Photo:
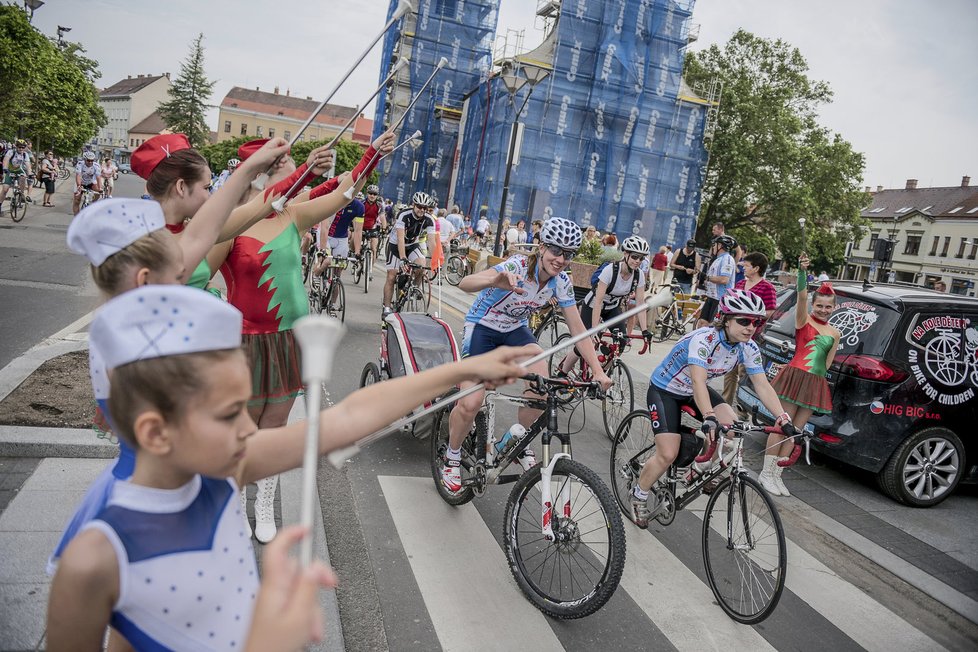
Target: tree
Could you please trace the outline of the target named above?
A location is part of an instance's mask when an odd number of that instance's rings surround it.
[[[175,78],[169,90],[170,99],[160,104],[157,110],[168,126],[176,132],[184,133],[195,148],[209,143],[209,131],[205,119],[205,112],[210,106],[207,102],[211,95],[216,81],[207,81],[204,71],[203,35],[201,32],[193,43],[188,57],[181,65],[180,73]]]
[[[0,52],[17,54],[0,57],[0,129],[0,136],[9,137],[14,134],[32,139],[36,149],[51,148],[63,155],[77,153],[108,121],[98,102],[98,91],[92,82],[100,76],[96,62],[81,55],[85,51],[79,44],[69,43],[62,49],[31,26],[22,10],[15,5],[0,6]]]
[[[685,75],[691,86],[718,78],[723,88],[716,131],[710,149],[709,167],[703,185],[698,233],[707,235],[715,222],[723,222],[730,233],[763,250],[765,240],[775,245],[787,261],[796,260],[803,244],[798,218],[805,217],[809,253],[819,267],[830,268],[842,263],[845,243],[861,236],[867,224],[858,214],[870,201],[860,187],[865,158],[838,134],[832,134],[817,124],[818,108],[831,100],[832,92],[826,83],[809,79],[807,62],[798,50],[781,40],[762,39],[740,29],[722,48],[718,46],[687,55]]]

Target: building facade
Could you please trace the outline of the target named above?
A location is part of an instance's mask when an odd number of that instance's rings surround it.
[[[277,86],[272,92],[233,87],[222,100],[219,111],[217,130],[217,143],[242,136],[251,136],[255,138],[269,138],[278,136],[291,140],[320,103],[309,97],[303,98],[292,96],[288,90],[281,95]],[[373,121],[364,117],[356,108],[328,104],[300,137],[299,141],[318,141],[333,138],[351,118],[356,118],[343,139],[366,145],[371,141]]]
[[[108,118],[107,124],[99,130],[94,145],[101,154],[111,156],[119,162],[127,162],[131,153],[138,145],[130,135],[130,130],[156,112],[158,105],[168,99],[168,92],[171,85],[169,72],[162,75],[131,75],[100,92],[99,103]]]
[[[860,241],[854,243],[839,276],[844,279],[897,282],[930,287],[941,281],[949,293],[966,296],[975,296],[978,282],[978,187],[970,187],[970,177],[965,176],[957,187],[918,188],[916,179],[908,180],[904,189],[884,189],[880,186],[872,195],[872,203],[860,214],[871,223],[868,234]],[[874,252],[879,239],[887,239],[893,242],[892,261],[885,263],[874,261]]]

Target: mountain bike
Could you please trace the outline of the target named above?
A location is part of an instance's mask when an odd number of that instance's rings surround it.
[[[503,537],[505,553],[513,576],[526,597],[545,614],[562,619],[580,618],[594,613],[606,603],[618,586],[625,561],[625,540],[622,522],[608,488],[596,472],[571,458],[571,433],[558,429],[558,408],[598,395],[599,384],[528,374],[530,389],[545,398],[534,398],[489,392],[470,432],[463,443],[461,467],[462,489],[451,493],[440,480],[448,443],[449,408],[438,413],[431,442],[431,471],[439,494],[449,505],[462,505],[483,494],[491,484],[516,483],[506,502]],[[497,454],[494,433],[496,400],[544,410],[523,437]],[[542,446],[542,461],[521,474],[502,475],[538,435]],[[551,453],[551,440],[560,440],[560,452]]]
[[[426,295],[416,278],[419,272],[423,273],[426,267],[413,263],[405,263],[395,277],[395,284],[394,295],[392,299],[392,311],[397,312],[426,312],[427,306]]]
[[[678,512],[704,493],[710,494],[703,515],[702,550],[708,582],[720,606],[732,619],[745,624],[756,624],[768,617],[777,605],[784,587],[787,564],[784,531],[778,511],[770,496],[743,466],[743,437],[748,434],[782,432],[780,428],[755,426],[749,421],[720,426],[716,439],[706,453],[699,455],[702,434],[699,430],[696,411],[684,405],[680,429],[681,443],[677,459],[651,489],[659,503],[651,517],[663,525],[670,525]],[[631,518],[631,491],[645,462],[655,453],[653,422],[658,416],[640,408],[628,415],[617,429],[611,452],[611,485],[620,509]],[[796,461],[802,446],[796,446],[788,463]],[[791,435],[802,437],[807,451],[808,432]],[[714,451],[722,451],[714,460]]]
[[[626,335],[618,329],[611,331],[603,331],[595,341],[595,351],[603,370],[614,383],[602,396],[602,414],[605,431],[608,438],[613,439],[620,423],[634,408],[634,387],[630,371],[620,358],[630,345],[630,340],[635,339],[641,340],[643,344],[639,352],[640,356],[648,351],[649,343],[640,335]],[[590,381],[593,376],[591,369],[582,357],[568,375],[575,380]],[[557,375],[562,361],[569,350],[564,350],[552,355],[548,363],[551,376]],[[555,345],[570,338],[570,333],[564,333],[557,338]]]
[[[26,196],[20,187],[20,178],[24,175],[16,175],[11,178],[12,184],[10,192],[10,211],[11,217],[14,222],[19,222],[23,220],[26,215],[28,202],[26,200]]]

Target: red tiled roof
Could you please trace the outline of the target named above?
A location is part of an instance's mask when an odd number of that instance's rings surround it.
[[[154,82],[162,78],[164,75],[154,76],[145,76],[129,77],[118,82],[101,91],[100,98],[119,97],[128,97]]]
[[[315,101],[292,96],[247,89],[239,87],[233,87],[222,100],[222,106],[239,108],[243,110],[272,115],[278,115],[304,121],[320,104]],[[327,104],[314,121],[329,125],[341,126],[358,113],[356,108]]]

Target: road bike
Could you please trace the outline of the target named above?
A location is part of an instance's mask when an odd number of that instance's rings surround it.
[[[417,312],[422,313],[426,311],[428,306],[427,297],[422,287],[423,280],[419,284],[417,277],[423,275],[426,267],[413,263],[404,263],[395,277],[394,295],[392,299],[392,311],[397,312]]]
[[[364,293],[368,293],[369,285],[373,275],[373,263],[374,259],[371,247],[371,235],[377,236],[379,229],[372,229],[370,230],[364,230],[361,235],[361,257],[355,262],[351,264],[351,273],[355,284],[360,285],[362,281]]]
[[[23,220],[26,215],[27,209],[27,203],[26,196],[20,187],[20,179],[24,174],[12,176],[11,180],[12,182],[10,200],[10,211],[11,217],[14,222],[19,222]]]
[[[562,620],[589,616],[605,604],[618,586],[625,561],[625,541],[622,521],[609,490],[596,472],[571,458],[571,433],[558,427],[558,409],[597,395],[599,384],[530,374],[525,377],[532,391],[545,398],[514,396],[488,391],[471,431],[462,444],[461,474],[462,489],[452,493],[440,481],[448,444],[449,408],[438,413],[431,439],[431,471],[440,497],[451,505],[462,505],[483,494],[491,484],[516,483],[506,502],[503,538],[506,557],[517,584],[529,600],[545,614]],[[497,453],[495,436],[495,404],[498,400],[544,411],[523,436]],[[538,436],[542,447],[542,461],[520,474],[503,474]],[[551,440],[560,440],[560,452],[551,453]]]
[[[704,454],[698,456],[703,436],[695,409],[683,405],[680,450],[676,460],[650,490],[658,501],[651,517],[663,525],[671,525],[677,513],[703,494],[710,494],[703,513],[702,550],[708,582],[720,606],[732,619],[745,624],[758,624],[773,612],[783,591],[787,566],[784,530],[777,508],[769,495],[743,465],[743,441],[746,434],[782,432],[781,428],[756,426],[749,421],[720,426],[716,440]],[[617,429],[611,452],[611,485],[620,509],[631,519],[631,492],[644,464],[655,452],[653,421],[659,415],[640,408],[628,415]],[[802,447],[797,445],[787,464],[797,460]],[[791,436],[802,438],[807,453],[808,431]]]
[[[333,259],[317,248],[310,252],[312,260],[311,267],[316,268],[325,262],[325,266],[320,273],[311,272],[309,295],[310,312],[318,314],[324,313],[345,322],[345,288],[337,271],[347,268],[347,259]]]
[[[693,329],[702,309],[703,301],[702,297],[680,293],[678,285],[672,285],[674,299],[664,312],[660,314],[653,329],[653,335],[656,342],[662,342],[672,337],[680,339]]]
[[[616,329],[611,331],[603,331],[594,341],[594,348],[603,370],[614,383],[602,396],[602,414],[605,431],[608,438],[613,439],[616,431],[625,416],[634,410],[634,386],[630,371],[620,357],[629,348],[632,339],[641,340],[643,344],[638,354],[645,354],[649,348],[649,342],[641,335],[626,335],[620,330]],[[590,381],[593,377],[592,370],[582,357],[568,375],[575,380]],[[562,361],[567,353],[566,349],[551,356],[549,362],[549,374],[557,375]],[[564,333],[557,338],[556,345],[570,338],[570,333]]]
[[[458,252],[450,254],[446,260],[444,267],[446,280],[453,286],[457,286],[464,277],[472,273],[471,263],[468,257],[468,247],[459,250]]]

